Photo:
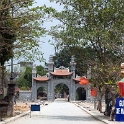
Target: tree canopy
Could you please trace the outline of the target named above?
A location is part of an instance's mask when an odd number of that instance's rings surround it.
[[[39,46],[40,41],[40,37],[44,35],[46,33],[46,29],[43,26],[44,21],[49,20],[52,18],[50,16],[52,11],[54,11],[55,10],[51,8],[47,8],[44,4],[44,6],[40,6],[32,7],[35,1],[33,0],[2,0],[0,3],[0,48],[0,57],[3,58],[2,63],[3,63],[9,59],[14,56],[15,57],[20,58],[22,57],[23,59],[32,61],[36,60],[43,61],[43,54],[41,49]]]
[[[42,76],[46,75],[46,71],[45,71],[43,66],[41,65],[37,66],[36,65],[37,74],[41,76]]]
[[[124,5],[124,1],[122,0],[114,0],[110,1],[102,0],[96,0],[92,1],[88,0],[52,0],[63,5],[65,9],[61,12],[55,12],[54,17],[58,19],[63,24],[52,28],[50,34],[54,37],[52,38],[60,39],[60,43],[58,40],[56,45],[69,47],[76,46],[84,47],[82,48],[88,50],[86,51],[87,57],[88,59],[88,53],[91,53],[90,50],[93,49],[91,58],[89,59],[90,61],[86,60],[88,64],[92,67],[93,72],[97,72],[93,74],[93,78],[99,82],[99,84],[104,82],[105,83],[109,82],[111,79],[114,84],[117,79],[118,81],[120,63],[123,61],[123,47],[124,21],[123,13]],[[115,74],[113,70],[116,70],[116,80],[115,78]],[[107,76],[110,74],[112,76]],[[58,26],[58,30],[57,32],[57,28]],[[90,48],[92,49],[88,49],[86,48]],[[77,52],[76,49],[75,52]]]
[[[27,65],[25,72],[21,74],[17,82],[18,82],[19,89],[20,88],[23,90],[27,90],[31,89],[32,85],[32,68],[28,66]],[[43,66],[39,65],[40,66],[36,66],[37,74],[37,75],[44,76],[46,73],[44,70]]]
[[[119,81],[121,77],[120,76],[120,65],[123,60],[124,62],[124,53],[123,55],[124,49],[123,50],[124,40],[123,38],[124,34],[124,1],[122,0],[69,0],[51,0],[64,6],[64,7],[63,11],[54,13],[54,17],[60,21],[60,25],[51,28],[50,34],[52,35],[56,42],[57,46],[56,48],[62,49],[63,46],[70,47],[74,46],[82,47],[84,50],[86,47],[86,54],[85,54],[87,57],[82,56],[82,58],[86,63],[86,67],[91,68],[92,74],[91,72],[91,77],[90,82],[98,89],[99,93],[102,93],[100,97],[98,98],[102,98],[103,94],[102,91],[106,91],[104,89],[110,88],[109,89],[112,95],[112,90],[111,90],[113,86],[116,86],[117,81]],[[77,50],[75,47],[75,52],[76,54]],[[80,65],[81,67],[81,62]],[[111,85],[106,85],[109,84]],[[116,89],[117,91],[117,86]]]

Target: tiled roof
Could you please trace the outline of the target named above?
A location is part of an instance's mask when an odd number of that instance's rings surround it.
[[[73,72],[70,72],[66,69],[58,69],[53,72],[51,72],[52,75],[61,76],[68,76],[73,74]]]
[[[33,78],[34,80],[39,81],[48,81],[50,79],[48,77],[42,76],[40,77]]]
[[[73,78],[73,80],[79,82],[81,78],[82,77],[77,77],[79,78]]]

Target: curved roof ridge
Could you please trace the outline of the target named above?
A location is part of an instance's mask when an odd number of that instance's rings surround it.
[[[73,74],[73,72],[69,72],[69,69],[55,69],[54,72],[49,72],[53,75],[60,76],[68,76]]]
[[[47,77],[47,75],[42,76],[40,75],[36,76],[39,77]]]
[[[80,82],[82,78],[89,79],[84,76],[75,76],[77,77],[72,79],[75,81]]]
[[[63,70],[69,70],[69,67],[65,68],[67,67],[61,66],[58,68],[55,67],[54,70],[58,70],[62,69]]]
[[[49,81],[51,79],[46,76],[39,76],[41,77],[37,77],[33,78],[34,80],[39,81]]]

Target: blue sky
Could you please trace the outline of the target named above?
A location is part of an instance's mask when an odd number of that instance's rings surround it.
[[[47,63],[49,59],[50,54],[51,55],[54,55],[55,51],[53,46],[48,43],[48,40],[52,38],[49,36],[45,36],[47,37],[41,37],[40,40],[44,42],[42,43],[41,44],[43,54],[44,52],[44,57],[46,60]],[[35,0],[37,3],[34,4],[34,6],[41,6],[45,4],[47,7],[52,7],[56,9],[57,11],[61,11],[62,10],[62,6],[59,6],[61,5],[54,3],[56,2],[51,2],[48,0]],[[46,22],[44,25],[45,28],[50,29],[50,27],[58,24],[60,22],[56,20],[51,21],[53,22]],[[42,64],[42,65],[45,63],[41,63],[37,62],[34,64],[38,65]]]
[[[52,38],[50,36],[45,36],[47,37],[42,37],[38,40],[43,41],[43,43],[40,42],[41,47],[42,47],[41,51],[44,53],[44,57],[46,60],[47,63],[49,59],[50,54],[51,55],[54,55],[55,51],[53,46],[48,43],[48,39],[49,40]],[[63,8],[54,2],[50,2],[49,0],[34,0],[37,2],[34,4],[34,8],[36,6],[43,6],[44,4],[48,7],[52,7],[59,11],[63,10],[61,9]],[[45,23],[44,27],[47,27],[45,28],[50,29],[50,27],[58,24],[60,22],[56,20],[51,21],[53,22],[49,22]],[[35,63],[33,64],[38,65],[43,65],[44,67],[44,63],[38,62],[40,61],[35,61]],[[18,60],[12,59],[14,60],[14,64],[16,64],[22,60]],[[9,61],[6,63],[7,65],[11,63],[11,61]]]

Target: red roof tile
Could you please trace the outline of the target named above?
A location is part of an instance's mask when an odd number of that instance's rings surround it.
[[[66,76],[74,74],[72,73],[74,72],[70,72],[66,69],[58,69],[53,72],[51,72],[52,75],[61,76]]]
[[[79,78],[73,78],[74,81],[78,81],[79,82],[81,77],[77,77]]]
[[[32,78],[37,81],[48,81],[50,79],[47,77],[41,76],[43,77],[40,77]]]

